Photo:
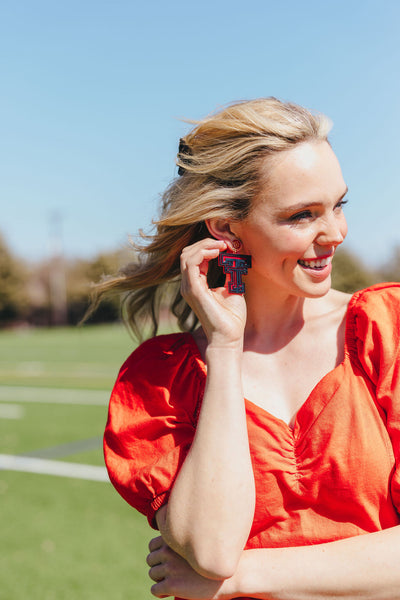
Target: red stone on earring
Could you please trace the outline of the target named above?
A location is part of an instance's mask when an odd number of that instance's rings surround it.
[[[247,274],[249,268],[251,268],[251,256],[249,255],[236,254],[225,252],[221,252],[218,257],[218,265],[222,266],[224,274],[230,276],[230,280],[228,283],[228,291],[233,294],[243,294],[245,291],[245,285],[242,280],[242,276]],[[234,242],[237,241],[241,248],[241,244],[239,240],[234,240],[232,244],[234,247]]]
[[[234,250],[235,254],[240,249],[242,245],[240,241],[241,240],[236,239],[232,241],[232,246]]]

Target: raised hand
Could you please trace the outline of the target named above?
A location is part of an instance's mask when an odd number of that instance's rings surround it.
[[[191,307],[199,319],[209,343],[216,346],[229,346],[242,342],[246,318],[246,304],[243,296],[229,293],[226,287],[212,289],[208,288],[207,277],[208,267],[210,260],[217,258],[220,252],[231,249],[226,242],[209,238],[205,239],[185,248],[181,255],[181,266],[182,278],[181,291],[182,295]]]

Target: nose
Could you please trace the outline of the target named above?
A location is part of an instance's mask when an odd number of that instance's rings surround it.
[[[323,220],[318,237],[318,243],[321,245],[330,245],[337,246],[343,242],[347,233],[347,224],[343,212],[339,215],[332,214]]]

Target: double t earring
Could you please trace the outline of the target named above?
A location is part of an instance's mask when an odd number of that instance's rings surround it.
[[[222,266],[224,275],[229,275],[230,279],[228,282],[228,292],[234,294],[244,294],[245,290],[245,285],[241,278],[248,273],[248,269],[251,268],[251,256],[237,253],[241,248],[242,246],[241,240],[235,239],[232,241],[233,253],[227,252],[223,252],[219,254],[218,261],[219,266]]]

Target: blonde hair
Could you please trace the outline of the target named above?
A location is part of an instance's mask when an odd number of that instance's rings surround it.
[[[181,330],[194,330],[198,320],[180,293],[180,255],[184,247],[210,235],[205,224],[206,219],[218,217],[233,220],[244,220],[250,211],[252,199],[257,195],[260,185],[260,167],[265,168],[265,158],[306,141],[325,141],[332,124],[324,115],[315,114],[300,106],[271,97],[235,103],[195,123],[194,127],[181,141],[177,160],[180,176],[175,178],[163,194],[160,219],[154,223],[156,230],[153,236],[144,236],[148,243],[134,246],[138,252],[136,261],[121,270],[117,276],[105,280],[95,286],[91,311],[95,309],[104,294],[124,292],[123,313],[135,336],[141,339],[144,324],[149,318],[152,324],[152,336],[157,333],[161,302],[167,302],[172,313],[176,316]],[[209,286],[214,287],[224,284],[224,276],[215,261],[211,261],[208,276]]]

